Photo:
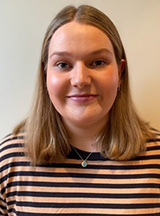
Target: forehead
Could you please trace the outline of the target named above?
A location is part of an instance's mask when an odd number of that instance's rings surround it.
[[[50,42],[49,51],[53,50],[57,50],[58,51],[62,49],[62,50],[69,49],[75,49],[77,48],[85,50],[93,49],[94,50],[104,48],[110,49],[113,53],[113,48],[111,42],[107,36],[106,34],[96,27],[91,25],[79,23],[74,21],[71,22],[66,24],[62,26],[58,29],[56,31],[53,35]]]

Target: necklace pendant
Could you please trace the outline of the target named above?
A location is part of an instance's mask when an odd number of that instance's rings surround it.
[[[88,165],[86,161],[84,161],[81,163],[82,167],[87,167],[87,165]]]

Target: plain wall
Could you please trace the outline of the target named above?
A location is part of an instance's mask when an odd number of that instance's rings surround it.
[[[81,4],[88,4],[97,7],[108,15],[116,25],[120,34],[125,47],[129,62],[130,80],[132,93],[135,104],[140,115],[154,127],[160,130],[160,0],[85,0],[0,0],[0,139],[11,132],[14,125],[24,118],[27,114],[30,108],[33,96],[34,89],[42,41],[47,27],[51,20],[61,8],[69,4],[77,6]]]

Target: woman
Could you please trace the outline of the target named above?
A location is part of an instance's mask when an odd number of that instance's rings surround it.
[[[114,25],[109,18],[100,11],[90,6],[83,5],[77,8],[70,6],[59,12],[48,28],[43,43],[35,99],[30,115],[14,129],[13,133],[5,138],[1,144],[1,215],[19,215],[26,216],[33,215],[118,215],[160,215],[159,187],[160,183],[159,176],[160,152],[159,133],[152,129],[137,115],[132,102],[129,89],[127,59],[120,37]]]

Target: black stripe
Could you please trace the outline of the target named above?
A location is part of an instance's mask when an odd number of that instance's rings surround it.
[[[4,160],[9,158],[20,157],[24,157],[25,155],[25,153],[23,152],[16,152],[12,153],[6,154],[0,158],[0,162]]]
[[[145,142],[149,143],[152,142],[154,143],[155,141],[155,143],[160,141],[160,138],[157,138],[153,139],[149,139]],[[159,135],[160,135],[160,134],[156,134]]]
[[[1,152],[3,152],[5,150],[15,148],[20,148],[24,147],[24,144],[22,143],[14,143],[12,144],[4,146],[6,147],[1,148]]]
[[[0,145],[1,145],[9,141],[21,139],[24,139],[26,137],[24,136],[12,136],[8,139],[7,139],[0,143]],[[7,135],[4,139],[10,136],[11,135],[13,135],[11,134],[9,135]]]
[[[148,178],[155,178],[160,179],[160,174],[153,173],[139,174],[127,174],[129,175],[123,174],[112,174],[114,175],[108,174],[97,174],[79,173],[69,173],[54,172],[41,172],[25,171],[22,171],[18,172],[12,172],[8,174],[7,175],[8,178],[15,176],[30,176],[35,177],[33,176],[40,177],[48,177],[52,178],[63,177],[82,178],[101,179],[133,179]]]
[[[8,183],[7,188],[15,186],[22,186],[45,187],[53,187],[72,188],[77,188],[75,187],[84,188],[110,188],[115,189],[113,188],[118,188],[122,189],[122,188],[126,189],[135,188],[160,188],[160,184],[149,183],[145,183],[129,184],[115,184],[99,183],[101,184],[95,183],[85,183],[79,182],[81,183],[76,183],[70,182],[72,183],[62,182],[44,182],[26,181],[24,182],[16,182]]]
[[[139,156],[135,158],[130,160],[131,161],[146,160],[154,160],[158,159],[158,160],[160,159],[160,155],[158,154],[156,155],[151,155]],[[24,157],[25,155],[25,153],[23,152],[12,152],[7,154],[6,154],[0,158],[0,161],[10,158],[19,157],[19,156]],[[88,160],[89,161],[98,161],[96,160],[100,161],[98,160],[103,161],[112,161],[109,159],[104,158],[99,154],[101,153],[95,153],[95,156],[94,154],[92,155],[91,156]],[[76,156],[71,156],[73,157],[67,157],[70,159],[80,159]],[[44,165],[40,165],[43,166],[48,166],[50,165],[48,164]],[[53,164],[52,164],[49,166],[53,166]],[[61,166],[61,164],[58,165]],[[83,158],[85,158],[84,156]],[[56,166],[58,166],[57,164]],[[118,164],[118,161],[117,162]],[[75,168],[75,165],[74,166]],[[91,166],[90,167],[91,169]]]
[[[112,209],[145,209],[149,208],[153,209],[154,208],[158,208],[160,207],[160,203],[147,203],[137,204],[139,203],[133,204],[120,204],[114,203],[116,204],[98,203],[52,203],[34,202],[23,202],[15,201],[11,201],[7,203],[9,205],[7,206],[12,205],[16,203],[17,206],[22,206],[41,208],[85,208],[92,209],[90,208],[97,209],[95,208]]]
[[[8,174],[2,178],[1,179],[1,183],[7,179],[8,178],[16,176],[20,176],[43,177],[47,177],[54,178],[61,177],[65,178],[69,177],[74,178],[80,178],[103,179],[136,179],[147,178],[145,179],[151,178],[155,178],[160,179],[160,174],[154,174],[150,173],[144,174],[139,174],[119,175],[114,175],[106,174],[108,175],[97,174],[93,174],[75,173],[60,173],[42,172],[35,172],[22,171],[18,172],[13,172]]]
[[[2,205],[0,205],[0,208],[4,210],[6,210],[6,207]],[[0,213],[0,215],[1,215],[1,214]],[[3,215],[3,214],[2,213],[2,215]]]
[[[117,161],[116,164],[112,165],[102,165],[98,164],[94,165],[88,163],[88,165],[86,169],[92,169],[96,170],[94,169],[103,170],[128,170],[145,169],[160,169],[160,164],[142,164],[138,165],[140,164],[135,165],[137,164],[129,165],[125,165],[125,161],[121,162],[124,164],[122,165],[118,165],[120,162]],[[42,167],[65,168],[77,168],[84,169],[81,165],[81,160],[79,160],[80,162],[79,164],[64,163],[64,164],[61,163],[57,164],[59,163],[54,163],[50,164],[42,165]],[[20,164],[16,164],[21,166],[21,162]]]
[[[105,184],[87,183],[67,183],[43,182],[36,182],[28,181],[26,182],[16,182],[8,183],[7,188],[8,188],[16,186],[25,186],[42,187],[53,187],[70,188],[96,188],[113,189],[127,189],[144,188],[160,188],[160,184],[149,183],[129,184]],[[1,194],[3,194],[5,192],[6,188],[7,187],[5,187],[1,189]]]
[[[121,214],[106,214],[102,213],[104,214],[100,214],[86,213],[88,214],[84,213],[58,213],[58,215],[65,216],[76,216],[74,215],[79,216],[125,216],[123,213],[123,215]],[[26,216],[44,216],[44,213],[32,213],[20,212],[16,212],[17,216],[23,216],[21,215]],[[127,215],[126,216],[160,216],[160,211],[159,213],[151,214],[133,214],[135,215],[131,214]],[[45,216],[53,216],[53,214],[45,213]],[[55,215],[57,215],[56,213]]]
[[[112,199],[131,199],[135,198],[139,199],[144,198],[160,198],[160,194],[158,193],[142,193],[134,194],[136,193],[130,194],[123,194],[117,193],[119,194],[113,193],[114,194],[93,193],[68,193],[64,193],[44,192],[39,192],[33,191],[35,192],[29,191],[15,191],[13,192],[7,193],[6,197],[16,196],[20,196],[38,197],[50,197],[71,198],[80,198],[78,197],[85,198],[96,198],[107,199],[105,198]]]
[[[154,146],[147,147],[147,151],[151,151],[156,150],[154,151],[159,150],[160,150],[160,146],[158,145]]]
[[[88,168],[90,169],[113,170],[131,170],[148,169],[160,169],[160,164],[149,164],[137,165],[133,164],[133,165],[88,165],[87,170]],[[61,163],[57,164],[53,163],[51,164],[44,165],[40,166],[36,166],[38,167],[61,168],[80,168],[78,167],[82,168],[80,164],[63,164]],[[26,167],[26,166],[30,167],[30,162],[26,161],[21,161],[17,162],[14,162],[6,164],[5,165],[1,167],[1,171],[5,171],[4,170],[9,168],[10,167],[18,167],[18,166],[22,167]],[[118,164],[118,162],[116,163]],[[21,156],[21,153],[20,154]]]
[[[157,155],[151,155],[139,156],[133,159],[131,159],[131,161],[144,160],[149,160],[160,159],[160,155],[159,154]]]
[[[19,167],[17,166],[24,167],[30,167],[31,163],[27,161],[21,161],[17,162],[14,162],[8,163],[1,167],[1,171],[3,171],[9,168],[14,167]]]

